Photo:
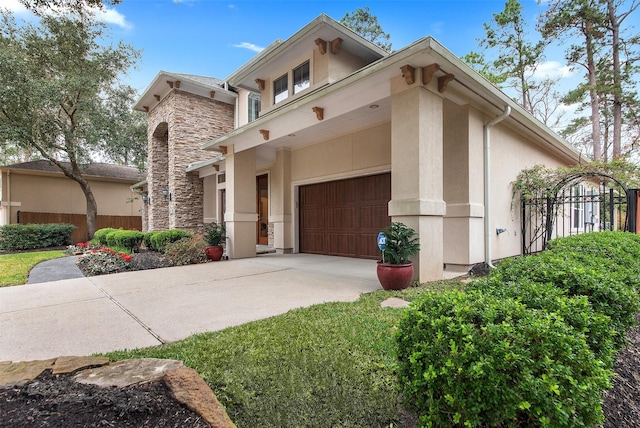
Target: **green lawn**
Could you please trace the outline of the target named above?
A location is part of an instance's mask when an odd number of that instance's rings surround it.
[[[380,303],[388,297],[395,296],[411,300],[427,292],[451,288],[461,288],[462,284],[456,281],[444,281],[399,292],[377,292],[364,295],[355,303],[329,303],[291,311],[283,315],[211,333],[199,334],[178,342],[157,347],[106,354],[112,359],[151,357],[177,359],[198,371],[210,385],[238,427],[326,427],[330,426],[351,427],[384,427],[397,426],[399,397],[395,369],[395,334],[403,309],[380,308]]]
[[[0,287],[15,285],[25,284],[30,270],[37,264],[44,261],[65,256],[64,250],[56,250],[54,251],[48,251],[30,252],[0,255]]]

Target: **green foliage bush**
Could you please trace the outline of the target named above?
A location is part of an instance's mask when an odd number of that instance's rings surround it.
[[[166,246],[164,254],[167,259],[175,266],[179,266],[192,264],[203,263],[207,261],[205,249],[207,245],[205,241],[200,237],[192,237],[188,238],[182,238],[177,241],[168,243]]]
[[[144,233],[142,244],[144,247],[150,250],[153,249],[152,243],[151,242],[151,238],[157,233],[159,233],[156,231],[151,231]]]
[[[94,241],[98,244],[102,246],[109,246],[107,239],[107,235],[118,230],[119,229],[111,228],[103,228],[98,230],[94,233],[93,240]]]
[[[479,292],[499,298],[513,299],[531,309],[541,310],[556,314],[572,327],[585,335],[587,343],[597,358],[604,362],[606,367],[611,368],[613,364],[613,355],[615,351],[613,340],[615,335],[610,317],[595,311],[585,296],[578,296],[568,297],[566,290],[556,287],[549,283],[537,283],[527,279],[521,279],[515,282],[503,283],[492,278],[483,278],[469,283],[466,290]]]
[[[154,233],[150,239],[151,247],[154,250],[163,253],[165,252],[166,244],[177,241],[184,238],[188,238],[192,236],[191,232],[185,230],[177,229],[173,229],[171,230],[161,231]]]
[[[549,283],[560,289],[565,290],[568,296],[586,296],[595,311],[610,317],[614,331],[614,339],[617,346],[621,347],[624,343],[626,334],[636,323],[635,313],[640,310],[640,301],[637,293],[633,287],[622,281],[622,277],[611,271],[608,264],[603,265],[587,257],[579,261],[569,255],[573,253],[567,247],[567,251],[547,251],[533,255],[505,260],[498,265],[497,269],[491,272],[492,279],[504,284],[525,280],[541,283]]]
[[[17,225],[7,225],[0,227],[0,249],[9,251],[64,246],[71,244],[71,236],[76,227],[75,225],[67,224],[31,224],[23,225],[19,224]]]
[[[130,252],[135,252],[139,251],[144,235],[142,232],[131,230],[116,230],[106,235],[106,240],[109,247],[114,248],[123,248]]]
[[[480,426],[519,426],[586,427],[598,425],[603,419],[601,400],[612,374],[595,356],[587,344],[584,334],[569,325],[557,314],[529,308],[511,298],[501,298],[478,292],[432,293],[417,301],[405,314],[400,324],[398,337],[399,376],[405,395],[417,409],[420,425],[429,427]]]

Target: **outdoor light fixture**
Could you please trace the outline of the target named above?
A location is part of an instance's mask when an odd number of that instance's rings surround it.
[[[172,200],[172,196],[167,186],[164,186],[161,191],[163,199],[166,201],[167,200],[171,201]]]
[[[145,205],[149,205],[151,204],[151,200],[150,199],[147,191],[145,191],[141,194],[143,202]]]

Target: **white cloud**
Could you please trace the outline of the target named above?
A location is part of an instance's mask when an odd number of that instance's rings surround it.
[[[102,22],[109,24],[113,24],[119,26],[123,28],[128,29],[132,28],[132,25],[126,21],[126,17],[114,9],[104,8],[104,10],[96,10],[96,19]]]
[[[556,61],[549,61],[538,64],[534,73],[533,72],[533,77],[539,79],[549,78],[552,79],[559,79],[569,77],[575,73],[569,66],[560,63]]]
[[[132,28],[131,24],[127,22],[125,16],[114,9],[106,8],[102,10],[96,8],[94,11],[96,19],[107,24],[113,24],[128,29]],[[16,14],[32,14],[17,0],[2,0],[0,7],[7,9]],[[51,13],[58,13],[58,9],[53,9]]]
[[[443,34],[445,26],[445,23],[441,21],[437,21],[430,24],[430,31],[432,35],[439,35]]]
[[[10,11],[14,13],[23,13],[27,12],[26,8],[17,0],[3,0],[1,5],[0,6],[1,7]]]
[[[246,49],[253,51],[258,53],[262,51],[264,48],[248,42],[240,42],[242,43],[231,45],[234,47]]]

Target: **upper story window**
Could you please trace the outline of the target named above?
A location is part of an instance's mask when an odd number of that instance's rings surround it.
[[[285,74],[279,78],[274,80],[273,84],[274,92],[274,104],[284,100],[288,97],[288,74]]]
[[[261,101],[260,94],[253,92],[251,92],[248,97],[248,122],[251,122],[257,119],[258,117],[261,106]]]
[[[295,94],[309,87],[310,85],[310,65],[308,61],[293,70],[293,78],[294,94]]]

